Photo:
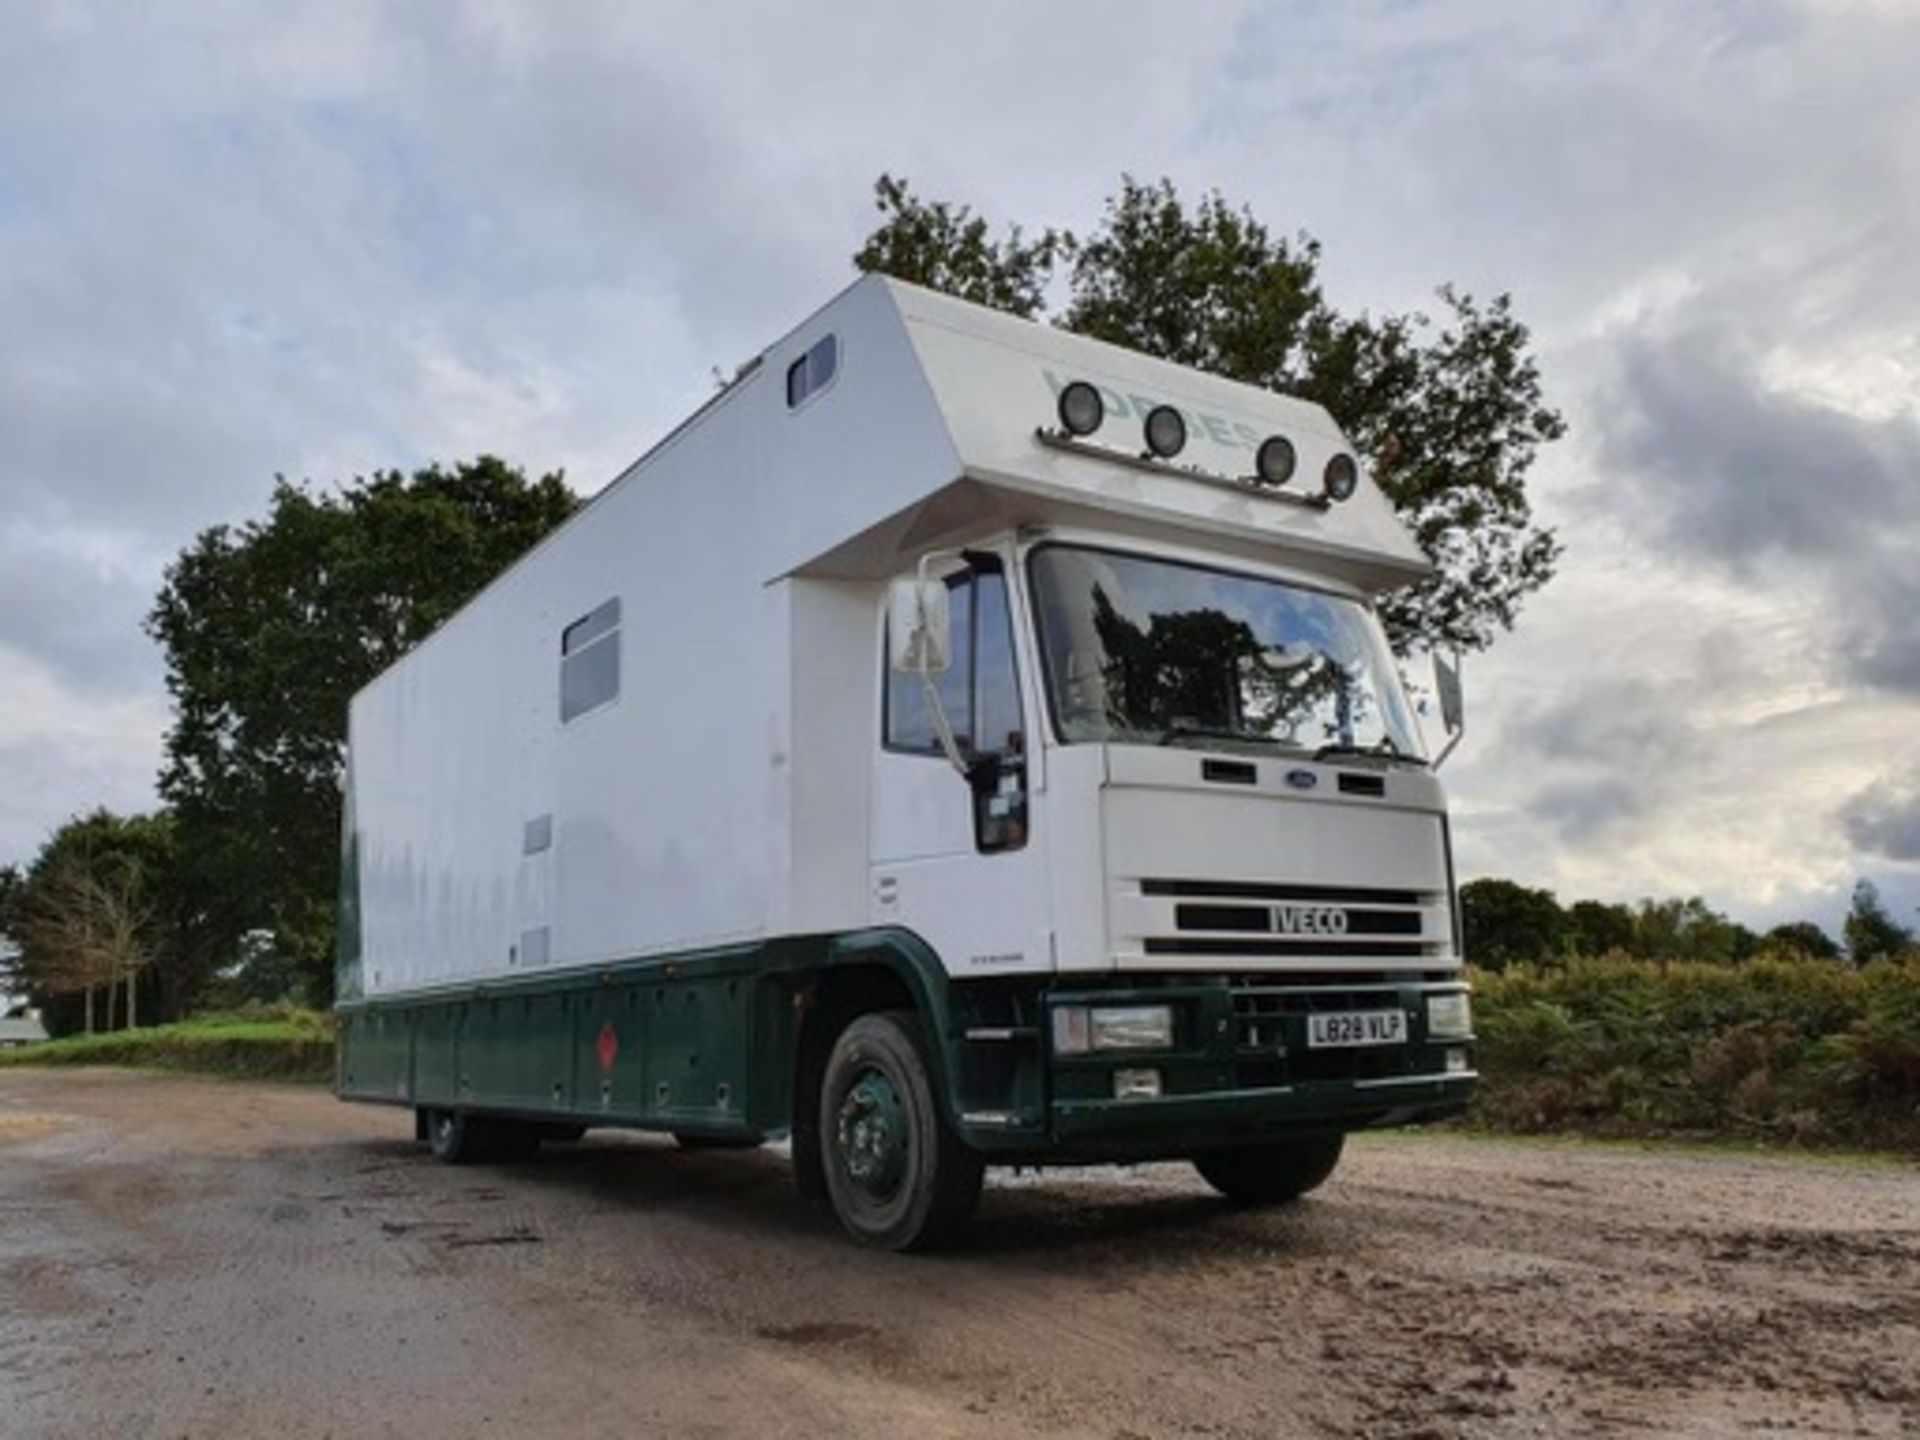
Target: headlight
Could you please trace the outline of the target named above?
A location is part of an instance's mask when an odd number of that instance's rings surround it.
[[[1056,1054],[1083,1054],[1094,1051],[1171,1049],[1174,1043],[1172,1007],[1164,1005],[1112,1007],[1057,1006],[1052,1012],[1053,1049]]]
[[[1463,991],[1430,996],[1428,1000],[1427,1032],[1430,1039],[1466,1039],[1472,1036],[1472,1020],[1469,995]]]

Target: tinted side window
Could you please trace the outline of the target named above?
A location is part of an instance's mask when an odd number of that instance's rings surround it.
[[[1011,610],[1005,574],[998,569],[982,567],[947,581],[951,597],[951,665],[934,681],[960,749],[1006,754],[1023,749],[1021,711],[1014,660]],[[894,673],[889,669],[886,679],[885,745],[893,749],[939,754],[940,747],[919,677]]]
[[[614,699],[618,695],[620,674],[620,602],[616,596],[564,628],[561,635],[560,712],[563,724]]]
[[[974,635],[973,653],[975,674],[973,731],[982,750],[1000,754],[1019,753],[1023,748],[1021,714],[1014,663],[1012,622],[1005,574],[991,570],[975,576]]]

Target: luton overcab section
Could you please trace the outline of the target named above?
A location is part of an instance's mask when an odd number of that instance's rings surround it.
[[[855,283],[781,341],[351,702],[343,853],[337,1089],[343,1098],[409,1107],[442,1160],[509,1159],[603,1126],[665,1131],[691,1147],[790,1141],[799,1190],[828,1203],[855,1241],[898,1250],[938,1243],[966,1222],[989,1166],[1184,1159],[1237,1201],[1280,1204],[1324,1181],[1349,1130],[1458,1114],[1475,1084],[1446,810],[1431,745],[1459,722],[1451,675],[1441,687],[1446,723],[1427,736],[1373,608],[1378,595],[1422,580],[1430,564],[1324,409],[872,275]]]

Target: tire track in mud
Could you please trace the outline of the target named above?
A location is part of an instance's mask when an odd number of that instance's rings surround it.
[[[1920,1173],[1569,1151],[1459,1140],[1367,1138],[1321,1195],[1283,1212],[1232,1211],[1179,1166],[993,1178],[977,1227],[956,1254],[908,1259],[851,1250],[829,1217],[797,1199],[777,1153],[690,1154],[653,1140],[593,1138],[522,1167],[441,1168],[412,1145],[405,1113],[344,1107],[310,1090],[106,1076],[75,1080],[23,1072],[0,1079],[0,1116],[59,1112],[59,1127],[0,1124],[0,1383],[22,1396],[23,1435],[446,1433],[601,1434],[1216,1436],[1518,1436],[1570,1434],[1920,1434]]]

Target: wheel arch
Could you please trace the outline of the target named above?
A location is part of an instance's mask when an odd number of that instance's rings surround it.
[[[904,1009],[918,1013],[926,1027],[935,1097],[945,1123],[956,1133],[961,1133],[955,1053],[950,1040],[947,974],[935,951],[917,934],[901,927],[884,927],[835,936],[805,966],[796,996],[802,1012],[793,1048],[791,1127],[796,1178],[805,1194],[824,1196],[815,1100],[834,1040],[847,1023],[865,1013]]]

